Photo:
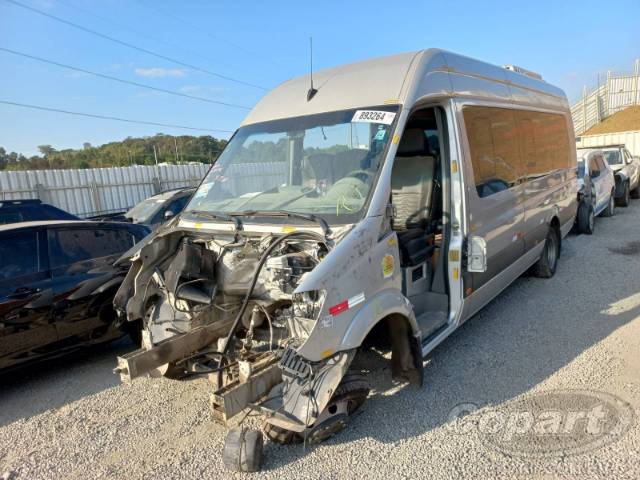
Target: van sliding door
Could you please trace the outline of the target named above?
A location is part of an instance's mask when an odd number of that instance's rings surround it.
[[[469,235],[482,237],[486,243],[487,271],[480,273],[465,273],[465,296],[471,295],[521,257],[524,252],[524,216],[522,179],[515,113],[511,109],[471,105],[464,105],[461,110],[466,132],[467,146],[466,176],[469,222]]]

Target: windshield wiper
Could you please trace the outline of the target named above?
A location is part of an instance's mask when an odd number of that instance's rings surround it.
[[[238,216],[253,216],[276,217],[281,217],[296,218],[305,220],[319,224],[322,228],[326,237],[331,233],[331,229],[325,219],[319,216],[312,214],[306,214],[288,211],[286,210],[277,210],[273,211],[269,210],[248,210],[246,211],[229,213],[228,215],[235,218]]]
[[[236,231],[239,231],[243,229],[241,220],[235,216],[219,213],[197,210],[190,210],[183,213],[187,214],[191,214],[197,216],[209,218],[213,220],[221,220],[235,223]]]

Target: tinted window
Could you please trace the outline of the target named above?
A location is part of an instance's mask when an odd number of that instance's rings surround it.
[[[520,177],[531,179],[545,175],[557,170],[574,168],[570,153],[568,127],[563,115],[489,107],[468,106],[463,109],[463,114],[467,131],[475,182],[479,196],[484,197],[512,187]]]
[[[168,208],[168,210],[172,211],[175,215],[176,214],[180,213],[187,203],[190,198],[189,196],[184,196],[186,197],[183,197],[173,201]]]
[[[17,212],[0,212],[0,224],[18,223],[24,221],[23,215],[21,213]]]
[[[481,107],[465,107],[463,113],[468,136],[475,183],[479,196],[484,197],[509,188],[515,185],[520,175],[520,158],[517,140],[517,126],[513,110],[497,108]]]
[[[605,157],[609,165],[618,165],[623,163],[621,155],[619,150],[610,150],[604,152]]]
[[[19,277],[39,272],[39,254],[37,236],[37,231],[24,231],[13,233],[9,236],[4,236],[0,237],[0,280]]]
[[[51,231],[50,242],[51,256],[50,261],[53,268],[73,263],[122,253],[132,247],[137,241],[128,230],[96,229],[61,229]]]

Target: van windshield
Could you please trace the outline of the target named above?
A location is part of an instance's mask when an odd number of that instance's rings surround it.
[[[272,212],[284,210],[295,213],[320,215],[329,223],[353,223],[361,217],[392,134],[398,106],[382,106],[363,109],[354,109],[266,122],[240,128],[229,142],[185,209],[185,214],[201,212],[239,213],[251,211]]]

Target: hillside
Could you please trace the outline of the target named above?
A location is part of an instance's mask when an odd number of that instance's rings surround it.
[[[156,163],[153,149],[155,145],[159,163],[194,162],[210,163],[221,152],[227,140],[220,140],[210,136],[173,136],[160,134],[154,136],[138,138],[129,137],[124,140],[109,143],[95,147],[86,142],[82,149],[73,149],[57,150],[49,145],[42,145],[38,147],[41,154],[30,157],[14,152],[8,153],[0,146],[0,170],[14,170],[88,168],[133,165],[133,164],[148,165]]]
[[[584,133],[582,134],[583,136],[628,131],[636,131],[640,130],[640,106],[631,106],[610,116],[598,124],[592,127]]]

